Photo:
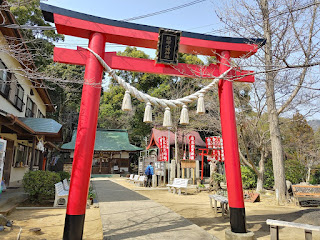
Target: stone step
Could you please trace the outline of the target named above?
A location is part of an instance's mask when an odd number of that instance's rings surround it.
[[[12,192],[14,193],[5,194],[7,193],[2,193],[0,197],[0,212],[3,209],[7,209],[7,205],[10,203],[14,204],[18,204],[24,201],[28,198],[28,195],[26,193],[20,192]]]
[[[8,202],[8,203],[0,208],[0,214],[4,214],[2,215],[7,216],[11,214],[16,208],[19,204],[20,203],[12,202]]]

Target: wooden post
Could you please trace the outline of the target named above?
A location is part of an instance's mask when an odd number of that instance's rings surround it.
[[[200,163],[197,159],[196,162],[195,176],[197,184],[198,184],[199,178],[200,180]]]
[[[171,163],[171,172],[170,170],[171,174],[170,177],[171,175],[171,181],[173,181],[176,176],[175,177],[176,173],[175,169],[176,165],[176,160],[172,160]]]
[[[193,181],[193,185],[195,185],[195,170],[196,169],[192,168],[192,175]]]
[[[279,240],[279,228],[278,226],[270,225],[270,239],[273,240]]]
[[[216,216],[217,214],[217,201],[218,200],[214,199],[214,210]]]
[[[74,155],[69,194],[65,222],[63,240],[77,240],[82,239],[89,186],[96,133],[97,124],[101,91],[101,84],[103,72],[102,66],[93,54],[89,53],[86,64],[80,109]],[[105,46],[105,36],[100,33],[91,33],[89,41],[89,48],[101,56],[104,56]]]
[[[180,162],[178,160],[178,149],[179,151],[178,141],[177,132],[175,132],[175,157],[176,163]]]
[[[310,230],[305,230],[305,240],[312,240],[312,231]]]
[[[185,168],[182,168],[182,178],[185,178]]]
[[[233,88],[233,82],[228,79],[222,79],[219,83],[220,114],[222,135],[225,158],[225,170],[227,185],[229,206],[230,210],[230,219],[231,231],[235,233],[246,233],[246,227],[245,208],[243,196],[243,191],[241,173],[238,141],[236,123]],[[220,75],[230,68],[230,51],[222,51],[220,61]]]
[[[201,180],[203,180],[203,176],[204,166],[204,150],[202,150],[201,159]]]
[[[187,172],[186,177],[188,180],[190,177],[190,168],[186,168],[186,174]]]
[[[33,167],[35,160],[35,154],[36,142],[36,138],[37,137],[33,136],[32,152],[30,164],[29,168],[31,172],[32,170],[33,172]]]

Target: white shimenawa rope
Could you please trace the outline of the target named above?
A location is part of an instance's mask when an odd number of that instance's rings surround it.
[[[231,67],[223,73],[218,77],[214,78],[212,82],[200,90],[188,96],[181,98],[173,100],[161,99],[151,96],[140,91],[126,82],[114,72],[99,55],[89,48],[85,48],[89,51],[94,55],[109,75],[128,91],[140,101],[145,103],[150,102],[152,105],[157,106],[175,108],[179,106],[182,106],[197,100],[200,94],[204,94],[211,90],[219,80],[224,78],[233,68]]]

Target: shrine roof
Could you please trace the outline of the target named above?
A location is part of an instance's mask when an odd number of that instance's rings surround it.
[[[98,129],[96,132],[96,136],[94,150],[97,151],[131,151],[129,152],[139,151],[143,149],[129,143],[128,132],[125,130],[112,130]],[[72,150],[76,149],[75,148],[75,145],[77,132],[75,130],[74,132],[71,141],[71,142],[63,144],[60,149]]]
[[[200,135],[197,131],[188,131],[179,129],[177,133],[177,136],[178,144],[189,144],[189,140],[186,139],[190,136],[195,136],[195,145],[198,147],[206,147],[206,144],[202,139]],[[148,145],[147,148],[148,149],[153,146],[155,146],[159,148],[159,138],[163,136],[169,137],[168,136],[169,133],[170,135],[170,145],[173,146],[175,145],[175,135],[173,132],[166,130],[159,130],[155,128],[153,128],[151,133],[151,137]]]
[[[126,45],[150,48],[156,49],[158,39],[159,27],[151,26],[104,18],[77,12],[41,3],[39,3],[46,21],[55,23],[58,33],[84,38],[88,38],[92,32],[100,32],[105,34],[108,42]],[[265,39],[257,38],[243,38],[218,36],[182,31],[180,43],[180,52],[193,54],[195,53],[205,55],[215,55],[215,54],[225,50],[230,51],[232,57],[248,57],[255,53],[259,47],[265,44]]]

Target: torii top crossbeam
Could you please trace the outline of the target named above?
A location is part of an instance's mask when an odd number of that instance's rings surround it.
[[[56,28],[59,33],[82,38],[89,38],[92,32],[99,32],[104,34],[108,42],[125,45],[157,49],[158,36],[159,28],[151,26],[144,25],[108,19],[85,14],[41,3],[40,4],[46,21],[55,23]],[[179,52],[193,54],[213,56],[225,50],[229,51],[232,58],[249,57],[256,52],[260,44],[264,44],[264,39],[251,39],[241,38],[221,37],[196,33],[186,32],[182,32],[182,37],[181,35]]]
[[[47,21],[54,22],[58,33],[85,38],[89,38],[91,33],[96,32],[103,34],[107,42],[148,48],[157,48],[159,27],[150,26],[107,19],[76,12],[41,3],[44,16]],[[180,41],[180,45],[179,52],[194,54],[200,54],[213,56],[218,55],[223,51],[229,51],[232,58],[248,57],[255,53],[260,45],[264,44],[264,39],[253,39],[222,37],[187,32],[183,32]],[[179,76],[210,78],[216,77],[220,75],[219,66],[214,64],[205,67],[197,65],[179,63],[177,66],[173,67],[169,65],[159,64],[155,64],[154,60],[117,56],[115,52],[106,52],[103,57],[107,64],[113,69],[131,71]],[[54,52],[54,61],[62,63],[81,65],[85,65],[87,60],[88,52],[80,48],[73,50],[55,47]],[[254,82],[253,72],[238,69],[230,71],[229,75],[233,77],[235,81],[246,82]]]

